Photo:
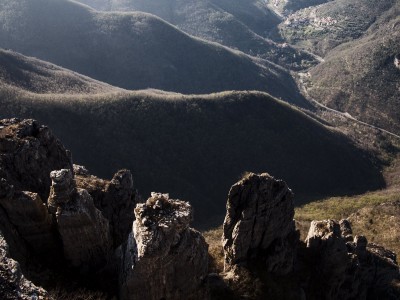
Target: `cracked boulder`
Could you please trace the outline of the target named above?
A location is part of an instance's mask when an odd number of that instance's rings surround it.
[[[298,235],[295,229],[293,193],[284,181],[278,180],[267,174],[259,174],[250,173],[237,183],[231,187],[228,197],[227,206],[227,212],[223,227],[223,244],[225,256],[225,272],[240,266],[252,269],[260,268],[270,273],[283,275],[292,272]]]
[[[133,224],[133,229],[125,246],[122,250],[122,264],[120,274],[120,299],[152,299],[156,300],[163,299],[208,299],[208,293],[204,286],[204,282],[208,269],[208,247],[202,235],[197,231],[188,226],[192,218],[192,209],[188,202],[169,199],[167,194],[153,193],[146,203],[138,204],[135,209],[135,215],[136,219]]]

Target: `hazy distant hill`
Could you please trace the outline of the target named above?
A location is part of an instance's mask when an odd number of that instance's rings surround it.
[[[280,14],[287,15],[301,9],[325,3],[334,0],[266,0],[267,4],[268,3],[270,8]]]
[[[109,85],[92,79],[59,67],[55,65],[33,58],[29,58],[17,53],[0,49],[0,85],[19,91],[24,91],[39,94],[96,94],[108,92],[118,92],[122,90]]]
[[[275,14],[269,10],[264,1],[256,0],[200,0],[196,1],[188,0],[155,0],[151,1],[141,0],[75,0],[78,2],[84,3],[91,6],[96,9],[103,10],[136,10],[146,12],[150,12],[172,23],[181,22],[185,19],[187,13],[200,15],[204,12],[195,12],[195,10],[207,10],[212,13],[219,13],[229,14],[258,34],[264,36],[280,22],[280,18]],[[210,26],[208,22],[203,26]]]
[[[268,9],[264,1],[247,0],[243,1],[209,0],[155,0],[151,1],[143,0],[108,0],[102,1],[80,0],[78,1],[90,5],[95,8],[105,10],[132,11],[141,11],[151,13],[158,16],[190,34],[207,40],[217,42],[226,46],[237,49],[251,55],[263,58],[290,69],[300,69],[316,64],[315,58],[311,55],[287,45],[278,44],[267,38],[271,32],[281,20]]]
[[[0,46],[13,49],[26,55],[34,56],[57,64],[91,77],[123,88],[132,89],[154,88],[185,93],[204,93],[227,90],[246,90],[251,89],[267,91],[274,95],[300,104],[304,103],[297,91],[291,76],[284,70],[272,64],[261,63],[241,53],[232,51],[219,45],[193,38],[158,18],[144,13],[98,13],[80,4],[65,0],[2,0],[0,4]]]
[[[281,33],[288,42],[302,47],[320,55],[325,55],[328,51],[342,43],[361,37],[376,20],[396,3],[396,0],[382,0],[378,1],[364,0],[334,0],[318,6],[314,6],[298,11],[291,15],[279,26]]]
[[[284,178],[294,190],[298,203],[329,195],[352,194],[384,187],[383,179],[378,167],[371,163],[370,156],[356,147],[344,136],[328,129],[299,111],[261,92],[226,92],[217,94],[192,96],[156,91],[144,91],[132,92],[124,91],[91,95],[65,95],[67,86],[59,89],[63,94],[52,94],[42,95],[29,92],[23,87],[0,84],[0,118],[11,117],[33,117],[49,125],[73,153],[75,162],[86,165],[93,173],[109,178],[118,168],[128,168],[133,171],[136,185],[145,197],[152,191],[170,192],[172,197],[178,197],[192,202],[196,210],[197,221],[203,224],[215,221],[220,224],[220,218],[225,212],[226,197],[229,188],[245,171],[268,172],[280,178]],[[37,70],[43,63],[2,51],[0,55],[4,70],[11,70],[5,57],[12,57],[14,68],[11,73],[17,74],[27,69]],[[24,81],[29,81],[34,88],[28,90],[46,94],[49,89],[40,90],[42,79],[34,71],[26,74]],[[58,82],[67,82],[72,73],[65,70],[56,74],[57,80],[52,80],[52,85]],[[81,86],[80,81],[70,81],[72,92]]]
[[[361,38],[337,47],[327,55],[326,62],[311,70],[311,84],[308,92],[317,100],[341,111],[346,111],[362,120],[382,127],[399,134],[400,130],[400,60],[396,60],[396,56],[400,58],[400,5],[398,4],[380,18],[379,18],[369,31]]]

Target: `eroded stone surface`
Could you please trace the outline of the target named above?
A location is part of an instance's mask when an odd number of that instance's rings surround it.
[[[9,184],[19,191],[28,191],[38,193],[41,199],[45,201],[48,197],[51,184],[50,175],[51,171],[65,168],[72,169],[71,159],[68,152],[61,143],[46,126],[39,125],[35,120],[4,119],[0,121],[0,178],[5,178]]]
[[[94,176],[89,175],[89,172],[83,166],[74,166],[74,169],[78,170],[76,178],[77,186],[86,189],[93,198],[95,206],[101,211],[103,215],[109,222],[111,232],[113,239],[114,248],[116,248],[124,242],[126,241],[128,236],[131,231],[132,224],[134,220],[134,210],[135,206],[138,201],[138,196],[133,184],[132,173],[128,170],[120,170],[114,175],[111,181],[100,179]]]
[[[38,194],[30,192],[21,192],[15,191],[13,186],[8,185],[5,179],[0,179],[0,190],[7,191],[6,195],[2,197],[0,194],[0,204],[6,213],[8,222],[10,222],[15,228],[19,235],[35,253],[35,255],[39,255],[45,257],[53,252],[57,251],[57,244],[52,227],[52,222],[51,217],[48,213],[47,208]]]
[[[323,221],[312,221],[310,229],[306,240],[307,248],[309,249],[308,256],[313,258],[313,267],[314,269],[308,289],[308,294],[317,299],[367,299],[367,296],[379,299],[396,299],[400,296],[398,288],[395,287],[400,281],[399,270],[394,253],[380,246],[373,244],[368,244],[367,239],[363,236],[356,236],[352,238],[352,231],[349,223],[346,219],[339,222],[332,220],[325,220]]]
[[[71,171],[67,169],[50,172],[53,182],[48,203],[51,210],[55,215],[58,231],[61,237],[65,258],[75,267],[83,268],[104,266],[111,252],[112,241],[108,221],[95,206],[92,198],[86,190],[77,188]]]
[[[21,270],[20,266],[18,262],[10,258],[8,245],[2,233],[0,231],[0,295],[1,299],[16,300],[30,300],[35,299],[40,300],[49,299],[48,294],[44,289],[35,285],[24,277]]]
[[[208,299],[207,290],[203,287],[203,282],[207,274],[208,264],[208,247],[202,235],[188,226],[192,218],[192,210],[190,205],[186,202],[178,200],[170,200],[167,194],[153,193],[146,203],[138,204],[135,209],[136,219],[133,224],[133,230],[129,237],[128,242],[123,254],[123,260],[120,278],[120,295],[121,299]]]
[[[293,268],[297,235],[293,218],[294,212],[293,194],[284,181],[276,179],[265,173],[259,175],[250,173],[232,187],[228,195],[227,212],[224,223],[223,244],[225,255],[225,270],[227,271],[236,266],[244,266],[248,268],[256,267],[264,268],[268,272],[280,274],[288,274]]]

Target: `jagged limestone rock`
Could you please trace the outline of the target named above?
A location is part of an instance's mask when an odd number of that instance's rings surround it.
[[[399,290],[394,287],[400,282],[399,268],[396,261],[396,257],[394,253],[374,244],[368,244],[367,239],[363,236],[356,236],[352,239],[352,232],[350,224],[346,219],[339,222],[332,220],[324,220],[322,221],[312,221],[311,226],[306,241],[307,247],[309,251],[308,256],[313,258],[313,270],[308,288],[307,294],[313,299],[367,299],[367,297],[373,297],[370,299],[396,299],[400,296]]]
[[[136,192],[133,186],[133,181],[131,172],[128,170],[119,170],[113,177],[109,184],[106,186],[102,212],[109,221],[110,219],[111,228],[115,246],[119,246],[122,242],[126,241],[127,237],[131,230],[131,226],[134,220],[134,210],[136,203]]]
[[[111,181],[103,180],[89,174],[85,167],[73,165],[76,173],[76,182],[78,187],[87,189],[93,198],[95,206],[101,211],[103,215],[109,222],[114,244],[114,248],[116,248],[126,241],[128,236],[131,231],[132,224],[134,220],[134,209],[137,202],[138,195],[133,185],[133,180],[131,172],[128,170],[120,170],[114,175]]]
[[[296,241],[298,236],[295,230],[293,194],[284,181],[276,179],[265,173],[259,175],[251,173],[232,186],[228,196],[227,209],[227,214],[224,221],[223,244],[225,255],[225,270],[228,271],[237,266],[243,266],[247,268],[263,268],[268,272],[282,275],[291,272],[294,261]]]
[[[65,149],[61,143],[46,126],[39,125],[35,120],[4,119],[0,121],[0,178],[5,178],[9,184],[14,186],[15,190],[20,191],[28,191],[38,193],[41,199],[45,201],[49,195],[49,190],[51,183],[49,175],[51,171],[65,168],[72,169],[70,154]]]
[[[35,285],[24,277],[21,270],[20,266],[18,262],[10,258],[8,245],[1,231],[0,233],[0,295],[1,299],[14,300],[34,300],[32,299],[40,300],[49,299],[48,294],[44,289]]]
[[[325,220],[323,221],[312,221],[306,241],[307,247],[310,249],[309,256],[314,258],[317,271],[314,275],[316,276],[315,280],[319,284],[315,284],[321,292],[320,299],[335,299],[335,295],[346,279],[346,270],[351,267],[353,261],[348,253],[345,239],[342,238],[340,225],[336,221],[330,220]]]
[[[146,203],[138,204],[135,209],[135,215],[136,219],[133,224],[133,230],[128,239],[127,244],[122,254],[122,266],[120,274],[120,299],[169,299],[208,299],[208,292],[203,285],[208,269],[208,247],[202,235],[188,226],[192,218],[192,209],[188,202],[177,200],[170,200],[167,194],[153,193]]]
[[[61,169],[63,170],[53,171],[49,174],[52,180],[52,183],[50,191],[50,195],[48,201],[48,205],[50,212],[55,213],[57,210],[57,208],[62,208],[77,194],[77,190],[75,182],[73,177],[73,173],[68,169]]]
[[[62,240],[65,259],[70,262],[72,266],[84,269],[87,268],[98,268],[105,265],[111,253],[112,243],[108,221],[95,206],[92,198],[86,190],[82,189],[77,189],[71,171],[67,169],[50,172],[53,182],[48,203],[52,213],[55,213],[58,231]]]
[[[20,236],[34,252],[35,254],[45,257],[57,250],[56,238],[53,230],[51,217],[48,213],[47,208],[37,193],[27,192],[19,192],[15,191],[13,186],[9,185],[4,178],[0,180],[0,206],[5,210],[8,220],[15,228]]]

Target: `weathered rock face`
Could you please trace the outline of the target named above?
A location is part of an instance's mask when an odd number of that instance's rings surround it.
[[[136,203],[136,193],[133,187],[133,181],[131,172],[128,170],[119,170],[114,176],[110,183],[106,186],[105,193],[102,203],[102,211],[106,218],[110,221],[112,233],[114,240],[114,245],[118,246],[125,241],[131,230],[131,225],[134,220],[134,210]]]
[[[131,231],[131,227],[134,220],[134,208],[137,202],[138,195],[133,185],[132,173],[128,170],[121,170],[116,173],[111,181],[106,181],[90,175],[88,171],[82,167],[74,165],[75,174],[79,174],[76,177],[77,186],[83,188],[87,189],[90,194],[93,198],[95,206],[101,211],[103,215],[109,222],[113,240],[114,248],[116,248],[124,242],[126,241],[128,236]]]
[[[326,221],[312,221],[306,241],[307,246],[310,250],[308,255],[313,258],[318,271],[314,274],[316,277],[311,287],[317,287],[317,290],[311,293],[315,294],[321,291],[319,296],[322,299],[335,299],[340,288],[343,284],[346,278],[346,270],[356,266],[357,261],[352,259],[352,256],[347,253],[346,241],[342,238],[340,225],[331,219]]]
[[[396,258],[394,253],[374,244],[368,244],[367,239],[363,236],[356,236],[353,240],[352,231],[349,222],[345,220],[339,222],[332,220],[312,221],[306,243],[309,250],[308,255],[313,258],[313,265],[314,271],[311,277],[307,293],[311,299],[367,299],[367,296],[373,299],[399,299],[400,293],[394,286],[400,282],[399,269],[397,265]]]
[[[64,169],[57,171],[53,171],[49,174],[52,180],[52,183],[50,191],[50,195],[48,201],[48,206],[51,213],[56,213],[58,209],[62,210],[69,201],[76,196],[77,192],[76,185],[73,177],[73,173],[68,169]]]
[[[45,257],[56,250],[56,238],[53,230],[51,217],[48,213],[47,208],[37,193],[27,192],[19,192],[15,191],[14,187],[8,184],[6,180],[3,177],[0,181],[0,204],[6,213],[8,221],[13,225],[20,236],[34,252],[35,255],[39,255]]]
[[[51,171],[65,168],[72,169],[70,156],[58,139],[52,133],[47,127],[39,125],[36,121],[32,120],[4,119],[0,121],[0,178],[6,179],[9,185],[13,185],[16,191],[30,191],[38,194],[43,201],[48,198],[51,181],[49,175]]]
[[[208,299],[207,292],[202,283],[207,274],[208,264],[208,247],[202,235],[188,226],[192,218],[192,210],[190,205],[184,201],[168,199],[168,195],[152,193],[152,195],[145,204],[138,204],[135,210],[136,219],[133,224],[133,231],[130,235],[126,246],[122,254],[122,266],[120,276],[120,299]]]
[[[104,218],[100,211],[96,208],[90,195],[85,189],[77,189],[71,170],[67,169],[61,169],[63,170],[51,172],[52,184],[48,202],[50,211],[55,214],[58,230],[62,240],[65,258],[70,262],[72,266],[82,268],[94,268],[104,266],[111,253],[112,239],[111,239],[108,220]]]
[[[258,175],[251,173],[231,187],[227,204],[227,214],[224,222],[223,245],[225,253],[225,270],[227,271],[237,266],[244,266],[251,269],[253,266],[260,267],[271,273],[286,274],[292,270],[294,261],[296,240],[298,236],[295,230],[293,194],[284,181],[275,179],[267,174]]]
[[[2,233],[0,231],[0,293],[1,299],[16,300],[49,299],[47,292],[43,289],[34,285],[34,284],[26,279],[22,273],[18,262],[14,260],[9,257],[9,252],[8,245]]]

